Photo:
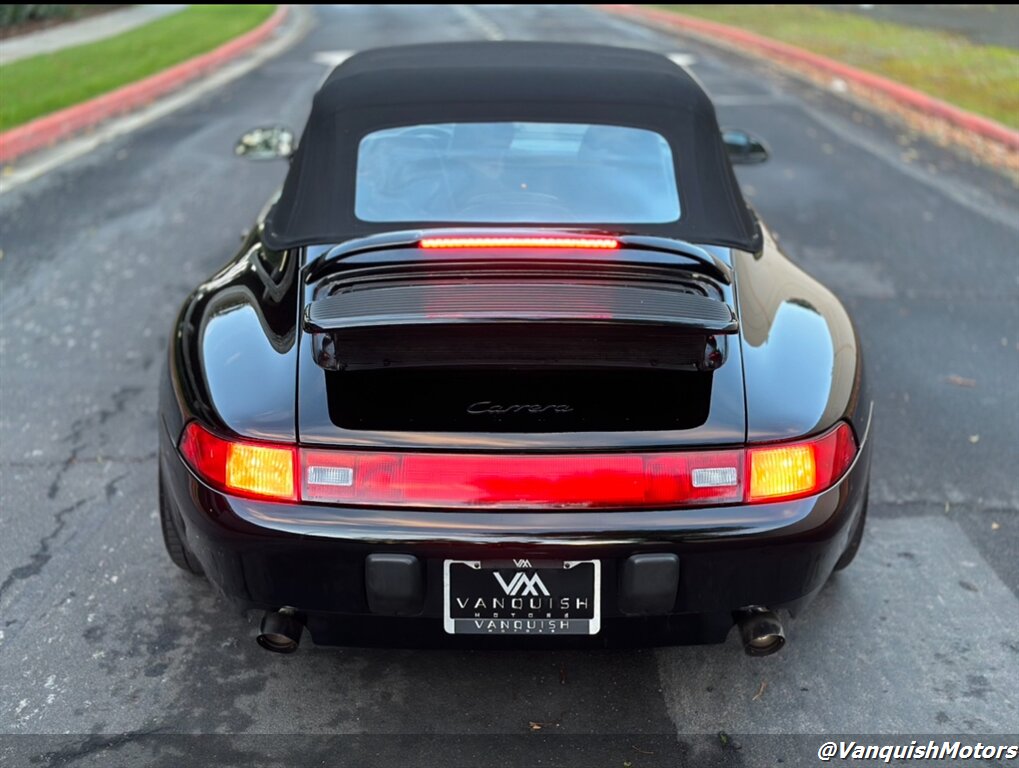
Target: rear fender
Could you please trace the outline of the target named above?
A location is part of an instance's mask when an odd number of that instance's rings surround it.
[[[740,320],[747,409],[747,441],[756,442],[786,439],[823,431],[840,419],[849,419],[860,439],[869,415],[870,401],[865,385],[863,359],[858,336],[846,310],[833,293],[785,258],[768,232],[764,230],[764,247],[756,254],[733,250]]]

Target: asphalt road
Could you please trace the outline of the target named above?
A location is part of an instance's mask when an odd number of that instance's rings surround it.
[[[176,765],[205,759],[219,765],[328,764],[812,765],[823,734],[999,734],[1019,733],[1019,446],[1019,191],[999,176],[885,125],[880,119],[765,69],[580,7],[404,7],[321,7],[311,32],[285,53],[216,93],[0,196],[0,745],[2,765]],[[232,255],[239,237],[283,177],[284,165],[239,161],[230,151],[237,136],[253,124],[279,121],[300,127],[316,85],[327,72],[317,54],[403,42],[496,38],[595,41],[682,53],[716,100],[724,123],[758,132],[771,144],[773,161],[739,171],[745,190],[794,260],[830,285],[851,308],[862,334],[875,395],[875,455],[869,529],[857,562],[831,582],[806,615],[792,624],[784,652],[761,660],[743,657],[734,633],[726,645],[639,651],[437,652],[316,648],[308,642],[292,658],[266,654],[254,644],[255,620],[233,614],[206,586],[174,569],[162,551],[157,520],[155,475],[157,377],[171,319],[186,293]]]

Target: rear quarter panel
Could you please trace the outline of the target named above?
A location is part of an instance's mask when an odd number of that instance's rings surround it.
[[[747,440],[753,442],[787,439],[823,431],[842,418],[849,419],[861,440],[867,424],[870,404],[865,387],[862,355],[858,335],[845,308],[832,292],[797,267],[782,254],[770,233],[763,228],[763,249],[755,254],[733,250],[739,309],[747,408]]]
[[[276,253],[264,251],[257,233],[252,235],[235,258],[187,298],[170,333],[166,371],[161,390],[160,412],[171,439],[176,440],[185,423],[193,417],[222,433],[272,441],[292,442],[296,441],[297,299],[298,252]]]

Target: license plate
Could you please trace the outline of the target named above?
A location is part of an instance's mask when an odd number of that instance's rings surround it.
[[[567,561],[518,559],[482,561],[448,560],[444,561],[444,628],[448,634],[507,635],[592,635],[600,631],[600,560]]]

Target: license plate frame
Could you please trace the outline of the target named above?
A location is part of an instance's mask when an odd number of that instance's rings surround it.
[[[466,560],[448,559],[443,561],[443,620],[445,633],[454,635],[523,636],[594,635],[599,633],[601,626],[601,561],[596,559],[570,560]],[[583,609],[579,601],[589,597],[585,594],[562,594],[561,574],[589,566],[591,574],[590,610]],[[454,577],[453,570],[462,567],[479,574],[487,571],[492,573],[491,585],[480,595],[463,595],[464,579]],[[535,608],[531,598],[535,600],[572,601],[567,608],[560,601]],[[584,578],[581,571],[576,571],[577,577],[572,574],[565,580],[574,581]],[[479,609],[476,602],[480,598],[486,603]],[[459,585],[461,593],[453,595]],[[473,610],[475,615],[462,615]]]

